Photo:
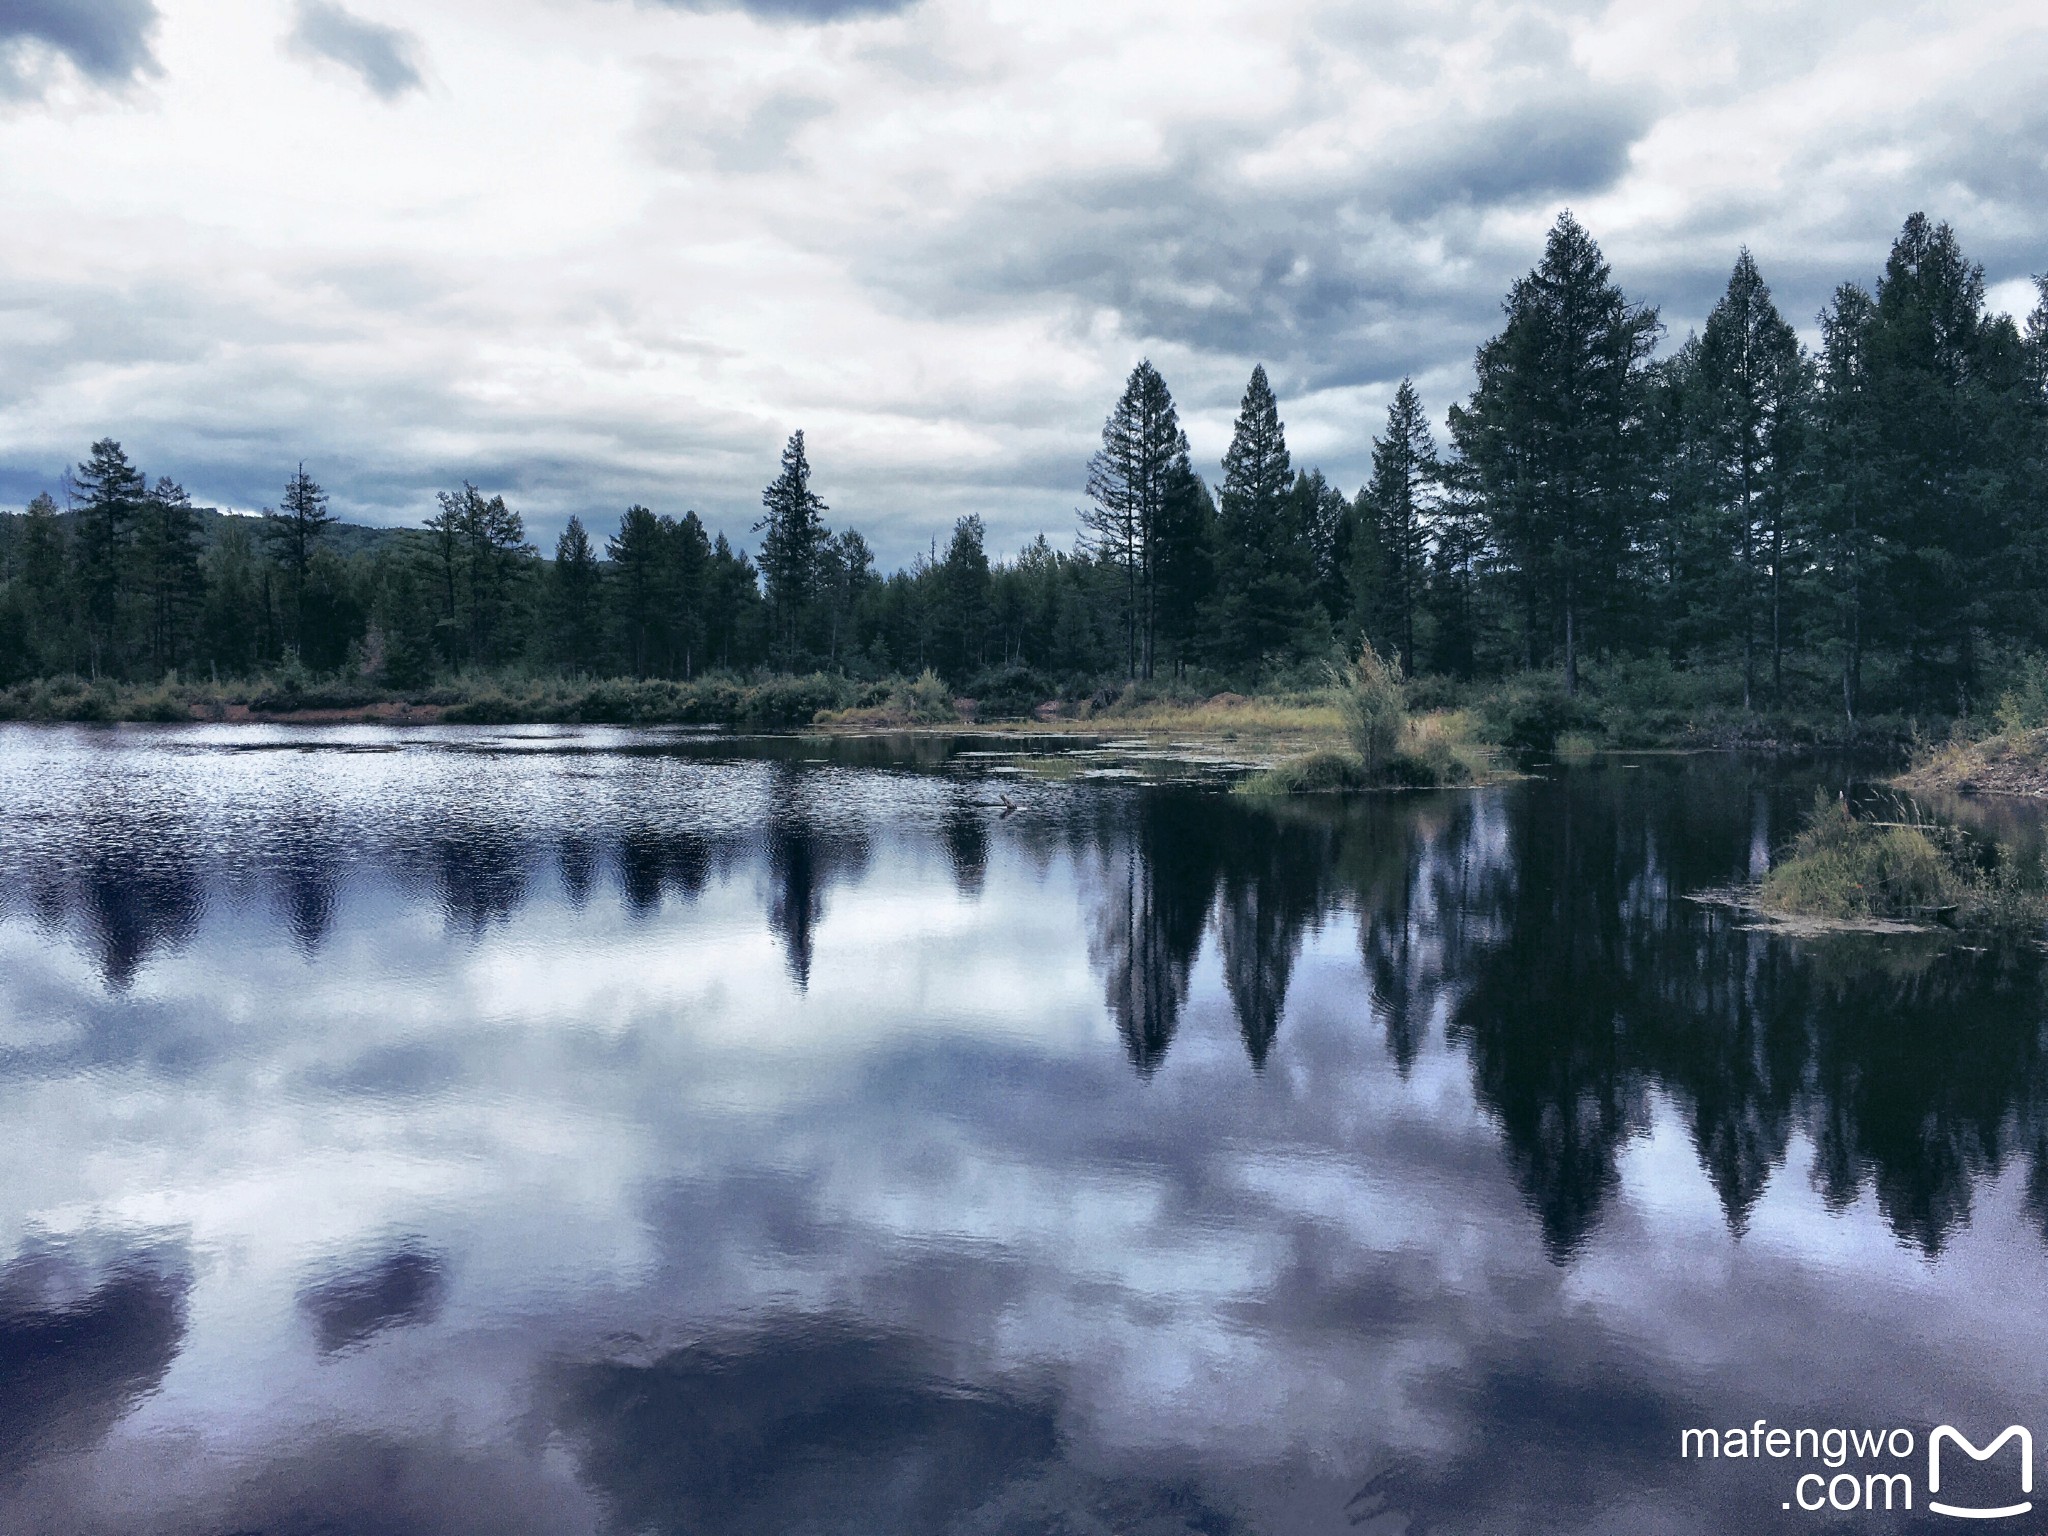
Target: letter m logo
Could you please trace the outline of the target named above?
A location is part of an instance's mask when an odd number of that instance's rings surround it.
[[[1952,1426],[1944,1424],[1933,1430],[1928,1443],[1929,1465],[1928,1489],[1931,1496],[1940,1491],[1942,1445],[1947,1441],[1976,1461],[1984,1461],[1995,1455],[2008,1441],[2018,1438],[2020,1450],[2020,1491],[2029,1494],[2032,1490],[2032,1444],[2030,1432],[2020,1425],[2010,1426],[1982,1450]],[[2028,1513],[2032,1507],[2031,1500],[1994,1508],[1950,1505],[1930,1499],[1929,1510],[1943,1515],[1972,1519],[2004,1518]]]

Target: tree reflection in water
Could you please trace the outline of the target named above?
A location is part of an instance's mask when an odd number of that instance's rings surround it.
[[[0,846],[0,918],[73,933],[112,995],[126,994],[153,957],[187,944],[211,910],[244,925],[265,910],[310,960],[338,921],[350,889],[377,880],[439,907],[449,933],[473,942],[535,900],[560,900],[579,912],[611,888],[629,921],[682,921],[710,888],[753,884],[793,986],[811,985],[832,891],[857,904],[882,847],[923,842],[982,921],[1004,920],[988,895],[1000,871],[1079,903],[1105,1009],[1138,1075],[1160,1073],[1190,1007],[1198,962],[1212,939],[1221,990],[1254,1071],[1287,1049],[1290,987],[1311,934],[1351,923],[1360,960],[1354,1012],[1404,1076],[1433,1044],[1457,1050],[1554,1261],[1579,1253],[1618,1187],[1622,1150],[1649,1127],[1657,1095],[1676,1108],[1733,1233],[1741,1234],[1797,1136],[1813,1146],[1812,1180],[1837,1210],[1868,1192],[1897,1236],[1933,1256],[1969,1218],[1975,1186],[2023,1159],[2034,1217],[2048,1234],[2048,1112],[2043,1112],[2042,957],[2024,945],[1979,952],[1942,938],[1786,940],[1681,900],[1685,892],[1746,877],[1759,844],[1785,837],[1816,776],[1710,758],[1586,770],[1482,792],[1254,802],[1201,787],[1019,786],[1026,813],[998,817],[985,779],[950,773],[951,753],[932,751],[923,775],[892,778],[914,815],[850,792],[872,769],[853,762],[756,764],[759,802],[735,811],[732,791],[680,808],[651,781],[593,806],[573,796],[511,798],[507,810],[425,795],[420,805],[321,804],[285,792],[216,826],[166,782],[128,784],[100,773],[63,820],[15,821]],[[155,1051],[136,1025],[96,1014],[94,1051],[107,1058]]]

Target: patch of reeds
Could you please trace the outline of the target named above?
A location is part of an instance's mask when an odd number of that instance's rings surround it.
[[[1908,800],[1895,800],[1875,814],[1859,816],[1844,799],[1819,791],[1798,835],[1765,880],[1759,897],[1766,908],[1793,915],[1837,919],[1942,919],[1963,926],[2039,931],[2048,919],[2048,871],[2001,845],[1976,840],[1959,828],[1934,821]]]

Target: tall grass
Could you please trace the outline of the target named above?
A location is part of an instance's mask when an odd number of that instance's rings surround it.
[[[1335,669],[1332,679],[1350,745],[1360,760],[1369,782],[1384,782],[1395,753],[1400,746],[1408,718],[1405,691],[1398,674],[1367,640],[1354,660],[1341,669]]]
[[[1492,750],[1477,738],[1474,719],[1465,711],[1445,710],[1412,717],[1408,711],[1405,687],[1391,665],[1367,643],[1349,665],[1332,668],[1330,688],[1350,751],[1327,748],[1282,762],[1240,782],[1237,791],[1250,795],[1280,795],[1394,787],[1429,787],[1476,783],[1489,775]]]
[[[1898,801],[1891,819],[1858,817],[1845,801],[1817,791],[1813,806],[1787,854],[1768,874],[1760,895],[1765,906],[1791,914],[1844,920],[1911,918],[1952,911],[1959,925],[2039,932],[2048,919],[2047,869],[2028,867],[2008,848],[1977,843],[1960,829],[1926,819],[1908,802]]]

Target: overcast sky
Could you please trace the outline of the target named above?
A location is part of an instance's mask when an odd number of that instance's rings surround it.
[[[1561,205],[1576,210],[1633,296],[1660,306],[1672,339],[1698,324],[1744,242],[1803,331],[1836,281],[1873,279],[1900,221],[1918,207],[1954,223],[2002,308],[2025,311],[2027,274],[2048,268],[2048,37],[2034,0],[1959,6],[1825,0],[1557,5],[1207,0],[0,0],[0,505],[17,507],[105,434],[212,505],[271,503],[300,457],[351,519],[412,523],[462,477],[504,492],[545,542],[572,510],[604,528],[633,500],[745,534],[787,432],[805,428],[821,493],[893,566],[975,510],[1003,550],[1042,530],[1064,543],[1103,416],[1141,355],[1162,368],[1211,480],[1251,365],[1271,373],[1296,457],[1354,490],[1396,382],[1413,374],[1434,417],[1469,388],[1471,356]]]

